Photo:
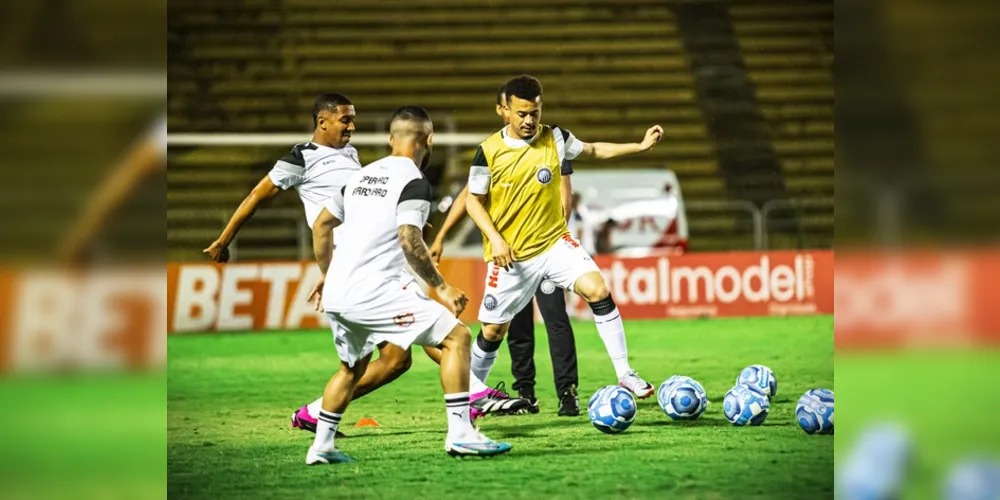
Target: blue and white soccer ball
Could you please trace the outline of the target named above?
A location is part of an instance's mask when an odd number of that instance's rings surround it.
[[[588,411],[594,406],[596,402],[602,395],[605,390],[613,386],[604,386],[597,390],[590,398],[587,405]]]
[[[665,386],[673,384],[680,381],[687,381],[694,380],[690,377],[679,375],[673,375],[667,379],[661,384],[661,388]]]
[[[855,442],[848,447],[846,458],[837,462],[835,478],[835,488],[838,496],[847,499],[894,499],[903,497],[901,491],[914,462],[914,444],[908,428],[897,422],[883,421],[867,425]]]
[[[630,392],[618,386],[605,386],[592,395],[588,404],[588,416],[595,427],[605,433],[614,434],[623,432],[629,428],[633,422],[637,411],[636,401]]]
[[[795,414],[796,419],[803,430],[809,434],[834,434],[834,392],[826,389],[810,389],[798,401]]]
[[[753,390],[760,393],[769,398],[773,397],[777,391],[777,380],[772,370],[764,365],[755,364],[747,367],[742,370],[739,375],[736,382],[737,385],[744,385]]]
[[[723,408],[725,416],[733,425],[740,426],[750,425],[755,426],[762,424],[769,413],[769,401],[766,396],[743,385],[737,385],[728,391],[724,399]]]
[[[694,380],[689,377],[680,375],[673,375],[665,380],[659,387],[657,391],[657,395],[659,399],[660,392],[676,383],[680,381]]]
[[[993,459],[984,456],[964,460],[953,466],[947,477],[943,499],[948,500],[994,500],[1000,497],[1000,463]]]
[[[709,403],[707,396],[701,384],[689,377],[676,375],[669,378],[661,384],[657,391],[657,399],[662,410],[674,420],[693,420],[698,418],[703,414]]]

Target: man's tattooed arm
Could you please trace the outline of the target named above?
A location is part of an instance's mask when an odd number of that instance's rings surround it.
[[[417,275],[432,287],[436,288],[444,284],[444,280],[433,263],[430,253],[423,239],[421,229],[411,225],[406,224],[398,227],[398,233],[401,246],[408,263]]]

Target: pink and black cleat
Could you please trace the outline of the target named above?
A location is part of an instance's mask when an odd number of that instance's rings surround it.
[[[317,419],[311,416],[308,411],[308,406],[304,405],[291,415],[291,427],[296,428],[314,433],[316,433]],[[335,438],[343,438],[347,436],[338,430],[335,435]]]
[[[291,427],[300,429],[315,433],[317,424],[317,419],[309,415],[308,408],[305,404],[293,413],[291,417]]]
[[[506,415],[513,415],[521,413],[532,405],[530,400],[523,398],[512,398],[505,390],[505,386],[504,382],[499,382],[496,387],[479,392],[470,396],[470,419],[474,421],[476,419],[489,414]]]
[[[483,412],[475,408],[470,406],[470,422],[474,422],[479,418],[485,415]]]

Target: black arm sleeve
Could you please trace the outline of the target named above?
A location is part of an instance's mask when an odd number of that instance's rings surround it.
[[[488,167],[489,165],[486,158],[481,145],[477,149],[474,158],[472,162],[472,166]]]
[[[572,162],[569,160],[562,160],[560,171],[562,176],[570,175],[574,173]]]
[[[300,167],[305,167],[305,160],[302,151],[308,149],[316,149],[316,146],[311,144],[300,144],[293,147],[290,152],[280,160]]]
[[[429,181],[426,178],[422,177],[410,181],[402,190],[397,204],[410,200],[420,200],[430,202],[432,199],[433,190]]]

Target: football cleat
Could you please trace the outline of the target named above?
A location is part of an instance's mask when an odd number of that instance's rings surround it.
[[[476,415],[475,418],[491,414],[502,415],[511,415],[516,414],[531,406],[531,402],[523,398],[511,398],[505,390],[505,384],[501,381],[494,388],[485,390],[471,396],[470,411],[472,415]]]
[[[539,405],[533,389],[528,389],[526,390],[519,390],[518,393],[519,397],[528,401],[530,405],[517,413],[521,414],[535,414],[539,413]]]
[[[500,442],[496,442],[486,437],[476,429],[457,439],[447,438],[445,444],[445,449],[448,454],[452,456],[479,456],[483,457],[500,455],[509,452],[512,448],[509,443]]]
[[[314,418],[309,414],[307,405],[304,405],[291,415],[291,427],[315,433],[316,431],[317,419]],[[338,430],[335,435],[335,438],[346,438],[345,434]]]
[[[640,377],[635,370],[631,370],[619,380],[619,386],[633,393],[638,399],[644,399],[653,394],[655,390],[653,386]]]
[[[315,451],[310,447],[307,453],[306,462],[307,465],[321,465],[341,463],[355,462],[355,460],[338,450],[336,450],[321,452]]]
[[[578,416],[580,413],[579,400],[576,385],[571,385],[569,389],[564,392],[560,397],[560,406],[558,412],[558,416]]]

